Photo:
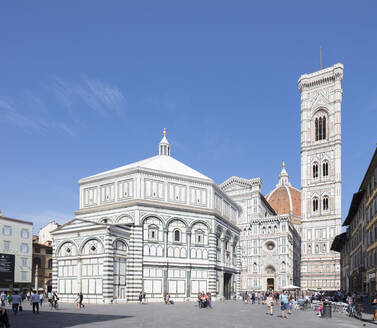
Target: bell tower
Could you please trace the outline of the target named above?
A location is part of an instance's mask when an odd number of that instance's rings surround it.
[[[302,242],[301,267],[301,285],[303,289],[339,290],[340,286],[340,261],[339,254],[329,250],[335,236],[341,232],[341,114],[343,65],[339,63],[333,66],[308,74],[304,74],[299,78],[298,87],[301,94],[301,176]]]

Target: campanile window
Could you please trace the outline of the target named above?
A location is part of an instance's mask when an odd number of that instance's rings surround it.
[[[318,119],[318,116],[315,120],[315,141],[325,140],[326,138],[326,116],[320,116]]]
[[[313,212],[318,212],[318,198],[316,197],[314,198],[313,199],[312,204]]]

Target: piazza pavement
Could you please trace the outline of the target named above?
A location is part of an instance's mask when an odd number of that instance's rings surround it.
[[[110,328],[125,327],[147,327],[182,328],[186,327],[227,328],[263,328],[268,327],[291,328],[300,327],[311,328],[340,327],[344,328],[363,327],[377,327],[372,323],[351,318],[344,314],[335,313],[331,319],[324,319],[317,317],[313,311],[305,311],[295,310],[289,319],[281,319],[279,307],[275,305],[273,317],[266,315],[266,306],[256,304],[252,305],[240,302],[228,301],[213,303],[213,310],[199,309],[193,302],[179,303],[172,305],[166,305],[162,303],[136,304],[114,304],[110,305],[88,304],[82,309],[78,309],[72,304],[59,304],[59,310],[50,310],[48,304],[44,304],[39,315],[34,315],[31,310],[31,305],[23,304],[25,310],[15,316],[7,306],[12,328],[21,327],[36,328],[95,327]]]

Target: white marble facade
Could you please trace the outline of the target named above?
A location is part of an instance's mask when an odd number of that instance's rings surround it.
[[[245,179],[237,177],[231,177],[220,185],[221,189],[231,197],[242,208],[242,212],[238,218],[237,223],[241,231],[240,237],[241,257],[241,280],[240,291],[265,291],[269,289],[279,290],[288,285],[300,285],[300,252],[301,240],[300,236],[291,220],[291,214],[277,215],[261,193],[262,181],[260,178],[250,179]],[[288,183],[288,176],[285,177]]]
[[[236,224],[240,209],[236,203],[229,197],[210,179],[173,158],[165,135],[159,145],[159,155],[129,165],[80,180],[80,207],[74,219],[54,231],[53,254],[54,261],[53,286],[63,300],[73,300],[75,292],[82,291],[90,302],[136,301],[140,291],[144,291],[150,301],[161,301],[166,291],[176,300],[195,299],[200,291],[211,292],[214,298],[221,297],[228,297],[239,290],[239,229]]]
[[[301,272],[302,288],[307,289],[340,290],[340,254],[330,250],[331,244],[335,236],[341,232],[341,113],[343,64],[335,64],[334,66],[309,74],[302,75],[299,80],[298,85],[301,95],[301,144],[302,230],[302,255]]]

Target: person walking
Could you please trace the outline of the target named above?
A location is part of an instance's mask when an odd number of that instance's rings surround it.
[[[21,296],[17,294],[19,293],[16,290],[12,296],[11,295],[12,310],[15,315],[17,315],[18,310],[20,305],[21,305],[22,301]]]
[[[7,295],[7,299],[8,305],[11,305],[11,295],[9,292]]]
[[[43,303],[44,298],[44,294],[42,291],[39,295],[40,305],[41,308]]]
[[[288,295],[286,290],[284,290],[282,294],[279,296],[281,309],[281,317],[284,318],[288,319],[288,312],[287,314],[288,308]]]
[[[375,295],[373,299],[372,305],[373,307],[373,321],[377,321],[377,296]]]
[[[32,294],[31,299],[33,314],[39,314],[39,308],[40,298],[38,293],[34,290]]]
[[[142,290],[139,294],[139,298],[138,296],[139,300],[139,303],[142,304],[143,295]]]
[[[80,309],[81,308],[80,303],[80,293],[77,293],[77,296],[75,300],[75,303],[78,309]]]
[[[58,308],[58,304],[59,298],[56,292],[53,292],[53,299],[52,297],[53,306],[55,309],[56,311]]]
[[[208,297],[208,308],[211,309],[212,309],[212,297],[210,292],[207,293]]]
[[[5,307],[6,303],[5,305],[6,301],[6,293],[3,291],[2,291],[0,296],[1,304],[2,307]]]
[[[167,293],[166,292],[164,300],[166,305],[170,304],[170,295],[171,294]]]
[[[267,295],[266,301],[268,312],[265,314],[270,314],[272,317],[273,313],[274,299],[274,298],[272,293],[271,293]]]
[[[1,306],[0,309],[0,328],[9,328],[10,326],[10,324],[6,309],[5,307]]]
[[[83,303],[83,295],[82,291],[80,291],[79,296],[79,304],[80,308],[82,307],[86,307],[85,306]]]

